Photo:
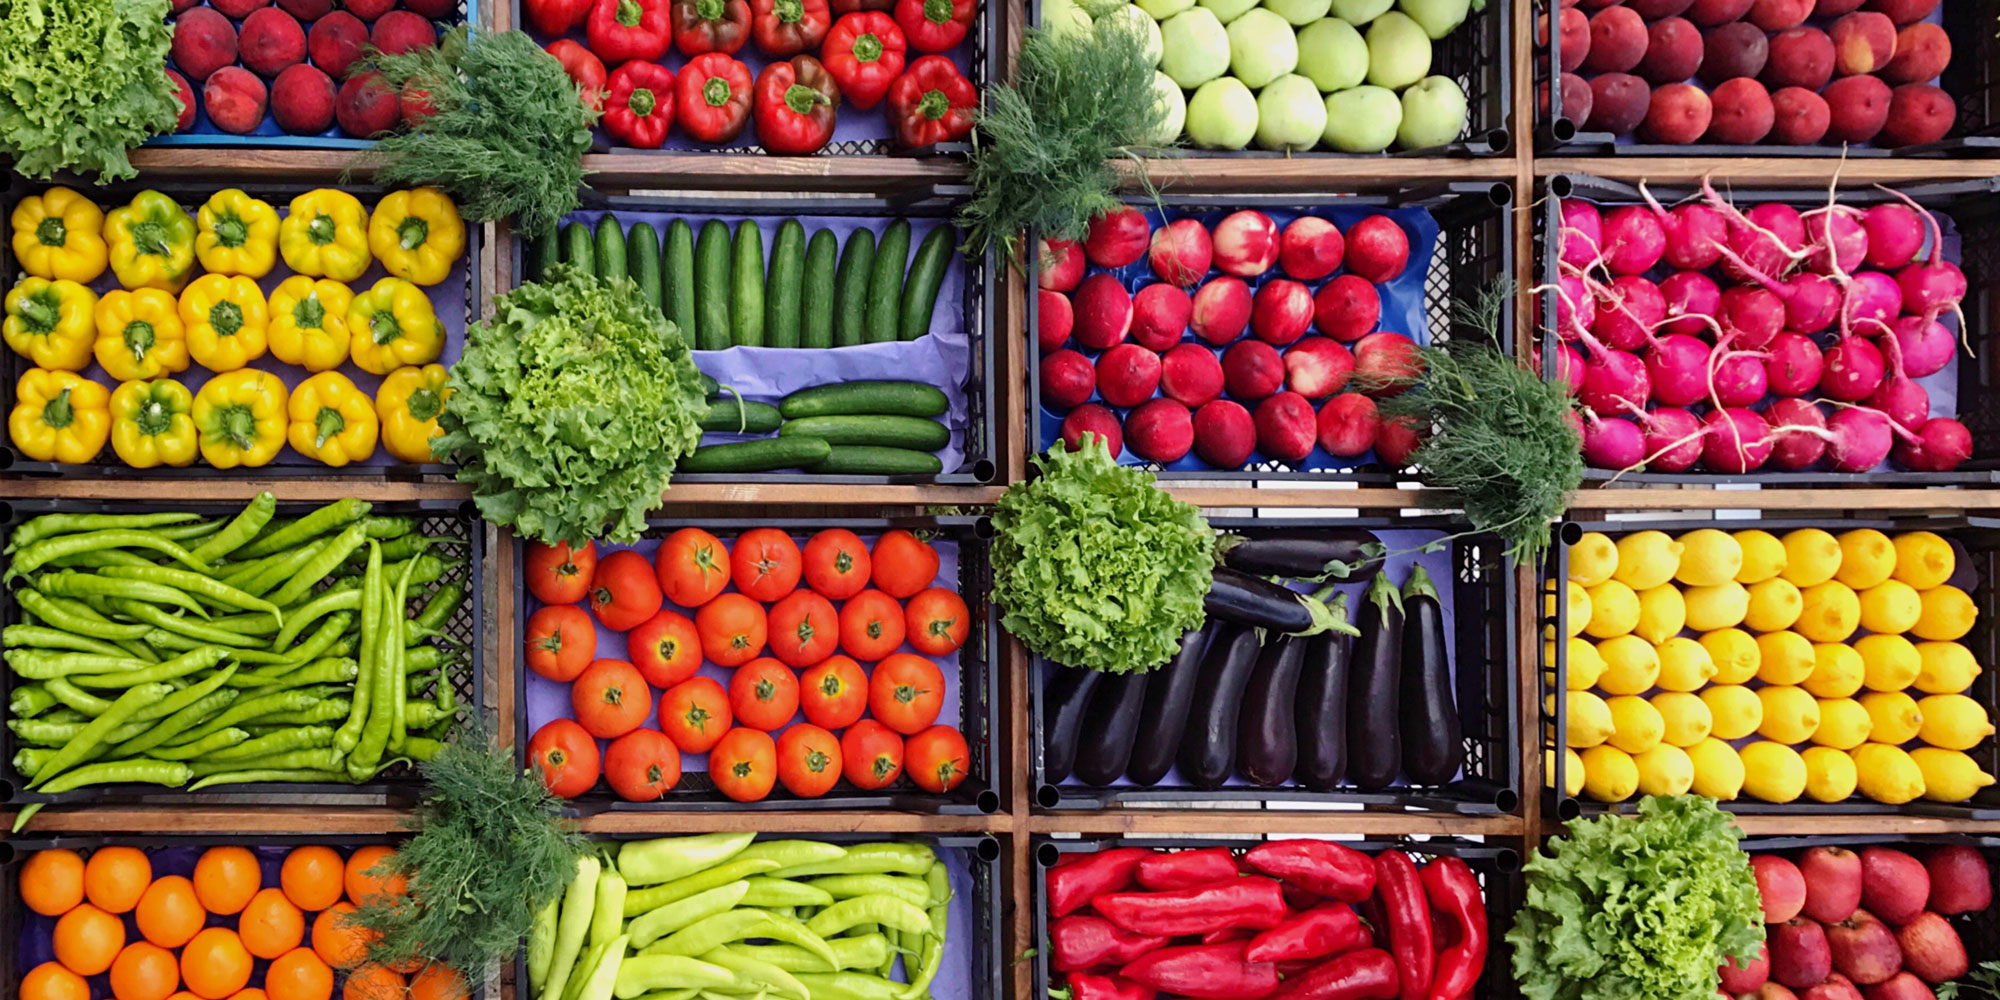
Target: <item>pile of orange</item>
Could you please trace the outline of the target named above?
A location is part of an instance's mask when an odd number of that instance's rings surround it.
[[[278,886],[266,886],[257,854],[242,846],[212,846],[200,856],[190,877],[154,874],[151,857],[138,847],[99,847],[85,857],[64,848],[32,854],[19,870],[20,901],[32,912],[55,919],[51,942],[55,958],[30,970],[21,980],[19,1000],[103,1000],[103,989],[93,990],[91,979],[105,976],[112,1000],[331,1000],[339,978],[342,1000],[465,1000],[468,992],[459,974],[439,963],[390,968],[366,962],[369,933],[349,919],[358,901],[406,891],[401,876],[384,879],[370,872],[394,852],[384,845],[363,846],[345,857],[333,847],[313,845],[293,848],[282,862]],[[261,967],[260,985],[250,985]]]

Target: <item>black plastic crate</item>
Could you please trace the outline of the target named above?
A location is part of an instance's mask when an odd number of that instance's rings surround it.
[[[866,792],[843,780],[824,796],[810,799],[794,796],[780,783],[760,802],[737,802],[717,793],[706,771],[683,770],[679,784],[658,801],[632,802],[618,797],[602,779],[583,795],[566,801],[566,808],[576,813],[689,811],[710,812],[851,809],[906,811],[945,814],[991,814],[1001,810],[995,756],[1002,752],[997,714],[1003,702],[999,686],[1000,636],[997,611],[990,603],[992,573],[988,555],[991,526],[984,517],[918,515],[902,517],[830,519],[656,519],[649,521],[643,540],[657,541],[684,527],[703,528],[730,544],[740,533],[755,528],[779,528],[801,537],[828,528],[844,528],[864,536],[898,528],[941,535],[958,543],[958,588],[972,619],[972,628],[958,654],[956,722],[967,743],[971,772],[961,785],[940,796],[917,788],[905,773],[890,788]],[[511,653],[518,700],[514,744],[524,766],[528,766],[527,747],[535,729],[528,712],[530,674],[518,648]],[[527,620],[542,605],[528,592],[524,579],[527,542],[515,539],[517,575],[512,584],[524,638]]]
[[[997,284],[1001,276],[992,250],[976,257],[959,252],[953,257],[963,269],[963,297],[956,307],[968,339],[969,371],[962,390],[966,403],[962,463],[931,476],[886,476],[820,475],[797,470],[749,473],[677,473],[676,482],[701,483],[754,481],[759,483],[980,485],[992,482],[998,474],[997,424],[1000,418],[994,349]],[[739,196],[599,197],[585,191],[586,205],[570,217],[594,225],[605,213],[660,213],[685,218],[698,229],[706,219],[739,216],[757,220],[766,230],[766,253],[771,232],[784,218],[852,218],[879,228],[898,218],[933,219],[948,225],[967,192],[961,188],[934,188],[922,194],[903,197],[761,198]],[[510,248],[509,267],[515,288],[528,281],[527,234],[517,232]],[[835,349],[799,348],[799,365],[811,363],[809,352]],[[867,378],[894,379],[902,376],[896,371],[869,372]],[[953,306],[940,296],[939,311],[944,316]],[[692,345],[693,331],[681,331]],[[921,240],[912,239],[911,254]]]
[[[94,200],[107,214],[142,191],[155,190],[173,197],[191,218],[211,195],[232,186],[271,204],[283,218],[290,200],[319,186],[301,183],[203,181],[142,179],[95,187],[80,185],[71,188]],[[449,475],[455,467],[442,464],[409,464],[395,459],[379,441],[370,460],[334,468],[297,452],[287,442],[267,465],[226,470],[234,478],[377,478],[414,481],[428,475]],[[125,465],[108,442],[90,464],[33,461],[15,449],[10,438],[0,442],[0,469],[14,474],[82,479],[124,478],[173,479],[212,476],[221,472],[199,457],[188,467],[159,466],[139,470]],[[466,221],[466,247],[445,282],[425,289],[449,289],[462,297],[464,309],[458,315],[439,307],[438,319],[447,329],[447,343],[436,363],[449,367],[457,361],[451,343],[463,344],[467,327],[480,316],[483,224]],[[13,409],[19,380],[35,363],[10,349],[0,348],[0,408]],[[293,388],[309,374],[303,366],[285,364],[268,352],[245,367],[273,372]],[[15,175],[0,206],[10,213],[20,201],[59,185],[30,181]],[[381,378],[360,370],[349,357],[334,370],[349,377],[372,400]],[[355,195],[371,215],[380,199],[398,189],[343,184],[331,186]],[[0,275],[10,290],[24,275],[9,244],[0,244]],[[205,381],[214,374],[193,361],[183,371],[166,375],[197,393],[194,376]],[[113,391],[121,384],[93,361],[80,374]],[[361,279],[345,284],[357,294],[365,292],[384,271],[375,261]],[[278,277],[292,275],[280,254],[270,275],[258,280],[267,298]],[[92,289],[120,288],[108,266]],[[193,274],[206,273],[196,261]],[[434,308],[442,304],[432,296]]]
[[[1043,689],[1054,671],[1064,669],[1037,655],[1030,689],[1031,769],[1037,807],[1054,810],[1085,810],[1127,806],[1220,802],[1242,807],[1268,802],[1330,806],[1349,804],[1470,814],[1511,813],[1519,803],[1518,689],[1513,638],[1514,578],[1501,557],[1501,545],[1493,536],[1473,533],[1459,520],[1436,518],[1289,519],[1219,518],[1210,521],[1221,532],[1252,537],[1298,529],[1364,528],[1381,533],[1418,531],[1450,540],[1448,553],[1430,558],[1449,567],[1427,567],[1452,620],[1453,671],[1463,744],[1460,779],[1441,787],[1413,787],[1401,783],[1375,793],[1347,787],[1331,792],[1312,791],[1294,783],[1266,788],[1235,779],[1219,789],[1201,789],[1185,784],[1090,786],[1077,779],[1054,785],[1044,778]],[[1368,606],[1349,595],[1348,620],[1358,622]],[[1397,544],[1385,541],[1391,552],[1402,555],[1419,543]],[[1355,580],[1362,588],[1373,575]]]
[[[1511,278],[1515,270],[1514,189],[1508,182],[1422,182],[1388,192],[1321,195],[1125,196],[1124,202],[1140,211],[1163,211],[1168,220],[1197,216],[1210,226],[1231,212],[1248,208],[1302,216],[1332,209],[1423,209],[1439,227],[1434,253],[1423,275],[1423,312],[1430,328],[1428,343],[1441,345],[1454,339],[1485,338],[1484,332],[1459,322],[1458,306],[1478,303],[1481,292],[1503,277]],[[1337,459],[1318,448],[1298,467],[1253,453],[1246,469],[1214,470],[1192,453],[1169,466],[1123,453],[1118,460],[1155,471],[1169,480],[1299,480],[1383,485],[1418,479],[1415,468],[1394,468],[1375,459],[1373,450],[1357,459]],[[1039,372],[1043,353],[1035,333],[1038,328],[1037,288],[1032,284],[1026,289],[1024,328],[1027,332],[1030,437],[1038,454],[1060,440],[1061,416],[1042,406]],[[1505,296],[1498,325],[1502,351],[1513,351],[1515,296]],[[1026,255],[1025,274],[1040,274],[1039,239],[1032,241]],[[1183,333],[1183,342],[1208,343]],[[1144,282],[1158,280],[1148,272]]]
[[[1980,850],[1992,872],[2000,873],[2000,837],[1955,835],[1882,835],[1861,835],[1777,837],[1751,837],[1740,841],[1741,849],[1750,854],[1779,853],[1796,862],[1799,853],[1817,847],[1843,847],[1857,852],[1868,847],[1885,847],[1904,851],[1922,859],[1927,849],[1946,846],[1969,846]],[[1946,918],[1960,934],[1973,967],[2000,958],[2000,907],[1990,907],[1983,911],[1953,916]]]
[[[416,517],[418,532],[461,535],[468,539],[464,564],[449,569],[438,581],[412,590],[413,601],[424,600],[446,585],[462,586],[467,598],[440,629],[450,641],[444,663],[458,700],[461,722],[483,715],[485,684],[483,564],[485,558],[484,525],[470,501],[375,502],[371,515]],[[423,786],[416,768],[407,764],[390,767],[365,784],[255,783],[219,786],[196,793],[144,784],[113,784],[90,786],[54,795],[24,790],[25,781],[12,767],[13,754],[22,744],[9,728],[0,725],[0,802],[21,806],[32,804],[98,804],[185,803],[192,794],[203,800],[248,806],[310,797],[318,801],[372,799],[387,796],[400,801],[415,801]],[[31,518],[48,513],[98,513],[103,505],[81,501],[16,500],[0,504],[0,537],[10,536],[13,530]],[[206,501],[121,503],[120,512],[194,511],[206,517],[228,519],[242,509],[240,503]],[[14,596],[20,581],[0,591],[0,626],[19,624],[24,614]],[[320,507],[312,502],[280,501],[277,517],[298,517]],[[8,701],[19,678],[10,670],[0,670],[0,704]],[[437,554],[456,559],[456,545]]]

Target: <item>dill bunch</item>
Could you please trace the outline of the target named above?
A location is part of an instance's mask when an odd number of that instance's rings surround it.
[[[470,43],[462,26],[435,48],[420,48],[401,54],[372,53],[365,65],[380,71],[388,84],[399,91],[407,82],[427,91],[436,112],[402,133],[384,138],[358,158],[356,165],[374,167],[376,181],[385,186],[436,185],[453,196],[466,216],[484,222],[518,215],[524,232],[546,231],[577,206],[584,175],[580,157],[590,149],[596,112],[583,106],[576,86],[556,60],[520,31],[483,33]]]

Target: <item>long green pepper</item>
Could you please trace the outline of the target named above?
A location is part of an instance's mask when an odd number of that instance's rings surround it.
[[[119,579],[102,573],[94,574],[63,570],[58,572],[41,574],[36,577],[35,588],[45,593],[56,596],[86,599],[100,597],[174,606],[206,619],[210,616],[208,610],[192,597],[175,587],[131,579]]]
[[[333,502],[254,540],[235,552],[238,557],[247,559],[269,555],[292,547],[367,516],[373,504],[350,498]]]
[[[139,567],[106,567],[98,571],[98,576],[133,580],[179,589],[198,600],[205,600],[212,604],[268,614],[275,618],[277,625],[282,626],[283,618],[280,603],[251,595],[207,576],[170,567],[148,565]]]
[[[268,596],[270,600],[280,605],[288,604],[307,594],[316,584],[334,571],[348,556],[368,540],[363,525],[351,524],[318,551],[287,581]]]
[[[15,528],[4,551],[9,554],[43,539],[57,535],[113,529],[138,529],[151,528],[199,520],[199,515],[183,512],[128,515],[53,513],[34,518]]]
[[[142,548],[157,552],[198,572],[213,573],[212,567],[205,562],[195,558],[184,548],[174,542],[141,530],[113,529],[60,536],[39,541],[17,552],[9,573],[15,575],[33,572],[53,558],[97,550],[123,548]]]
[[[383,586],[379,544],[371,541],[362,590],[358,674],[347,721],[336,732],[335,747],[351,754],[356,749],[368,720],[367,715],[375,673],[376,649],[371,641],[380,629],[381,595]]]
[[[216,534],[211,536],[192,552],[198,558],[210,562],[231,554],[255,537],[274,516],[276,508],[276,498],[270,491],[263,491],[251,500],[236,516]]]
[[[94,719],[66,743],[29,784],[30,789],[43,784],[52,776],[85,760],[87,756],[98,749],[108,735],[128,722],[143,705],[166,697],[173,690],[165,684],[143,684],[129,688],[101,715]]]

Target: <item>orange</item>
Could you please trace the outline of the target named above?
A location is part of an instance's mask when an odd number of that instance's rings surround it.
[[[107,971],[125,943],[125,928],[120,919],[86,902],[72,909],[57,921],[53,936],[55,956],[65,967],[82,976],[93,976]]]
[[[136,923],[141,934],[148,941],[166,948],[177,948],[187,943],[206,924],[207,914],[199,904],[193,884],[182,876],[165,876],[153,882],[140,898],[136,913]]]
[[[229,1000],[269,1000],[264,990],[254,987],[250,987],[242,990],[232,996]]]
[[[50,961],[37,966],[22,977],[19,992],[20,1000],[91,1000],[89,986],[83,977],[68,969],[58,962]]]
[[[189,990],[206,1000],[224,1000],[243,989],[251,975],[253,960],[235,931],[219,927],[208,927],[199,932],[181,952],[181,975]]]
[[[133,847],[104,847],[93,852],[85,866],[83,877],[86,898],[94,905],[108,913],[121,914],[133,909],[152,880],[152,868],[145,853]]]
[[[333,988],[333,970],[310,948],[300,947],[285,953],[271,962],[265,974],[264,988],[269,1000],[330,1000]]]
[[[117,956],[110,969],[110,984],[115,1000],[166,1000],[179,988],[179,971],[175,955],[167,949],[146,941],[138,941],[126,946]]]
[[[469,994],[463,979],[457,971],[441,963],[433,962],[411,979],[408,986],[410,1000],[464,1000]]]
[[[393,856],[393,850],[380,844],[358,848],[348,859],[345,866],[344,883],[349,900],[357,905],[378,894],[402,895],[406,890],[405,880],[400,874],[386,879],[369,873],[385,860]]]
[[[319,957],[334,968],[347,969],[360,964],[365,958],[372,936],[368,930],[351,920],[356,908],[351,904],[342,902],[321,912],[312,925],[312,948]]]
[[[338,853],[327,846],[308,845],[296,848],[286,856],[280,871],[280,883],[286,897],[301,910],[315,912],[326,909],[341,899],[344,888],[344,864]]]
[[[238,921],[238,931],[246,949],[256,958],[273,959],[299,946],[304,936],[303,914],[279,888],[266,888],[257,892],[243,910]]]
[[[343,987],[342,1000],[400,1000],[405,990],[405,982],[401,975],[385,967],[373,963],[355,969],[349,973]]]
[[[257,858],[249,849],[237,845],[208,848],[198,860],[193,873],[193,882],[198,898],[205,909],[214,914],[234,914],[240,912],[261,887],[262,873]]]
[[[29,909],[44,916],[60,916],[84,900],[84,861],[74,851],[55,849],[41,851],[31,855],[24,864],[19,875],[20,896]]]

